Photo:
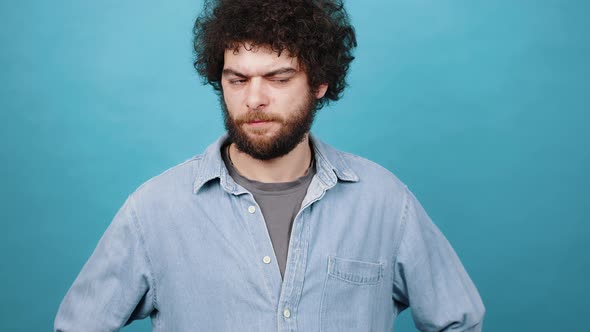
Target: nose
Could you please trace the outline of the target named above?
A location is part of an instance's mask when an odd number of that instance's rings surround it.
[[[246,105],[249,110],[263,109],[264,107],[268,105],[268,96],[266,92],[261,78],[256,77],[251,79],[249,83],[246,98]]]

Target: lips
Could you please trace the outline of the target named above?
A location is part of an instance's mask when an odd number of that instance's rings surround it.
[[[270,120],[254,120],[246,122],[248,124],[254,125],[257,124],[263,124],[273,122]]]
[[[270,115],[262,114],[263,115],[257,114],[251,114],[248,116],[244,116],[243,118],[239,119],[236,120],[236,124],[241,125],[269,125],[276,122],[281,122],[281,120]]]

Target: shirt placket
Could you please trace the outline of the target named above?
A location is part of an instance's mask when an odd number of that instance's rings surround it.
[[[322,182],[317,175],[310,184],[308,192],[303,201],[302,207],[294,219],[289,245],[286,269],[280,293],[277,314],[277,330],[283,332],[292,332],[297,331],[297,319],[299,315],[298,307],[303,289],[306,268],[309,243],[311,237],[309,221],[309,206],[323,197],[324,193],[329,187]]]
[[[258,266],[265,284],[268,290],[273,304],[276,304],[280,295],[282,281],[278,264],[262,211],[250,192],[241,199],[241,208],[244,212],[246,228],[250,234],[256,255],[254,264]]]

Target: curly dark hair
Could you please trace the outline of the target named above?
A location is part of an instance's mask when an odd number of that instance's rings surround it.
[[[195,22],[193,31],[194,35],[193,43],[196,56],[194,66],[205,84],[211,84],[217,93],[222,93],[221,78],[224,62],[224,52],[228,49],[236,50],[247,42],[254,47],[268,46],[280,54],[286,50],[292,56],[296,57],[308,75],[310,90],[315,91],[321,84],[328,83],[327,93],[318,101],[317,110],[331,101],[338,100],[346,85],[346,75],[351,62],[354,58],[352,51],[357,45],[355,33],[341,0],[205,0],[203,11]]]

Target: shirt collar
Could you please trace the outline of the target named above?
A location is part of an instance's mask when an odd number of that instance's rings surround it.
[[[335,185],[338,180],[353,182],[357,182],[359,179],[356,173],[352,170],[344,159],[341,152],[322,142],[310,133],[309,137],[315,153],[316,167],[316,174],[327,187],[331,187]],[[229,175],[228,171],[222,159],[220,149],[228,138],[227,132],[206,148],[205,152],[201,155],[197,164],[196,177],[193,186],[193,191],[195,194],[208,182],[219,177],[221,186],[227,191],[236,194],[240,193],[239,188]]]

